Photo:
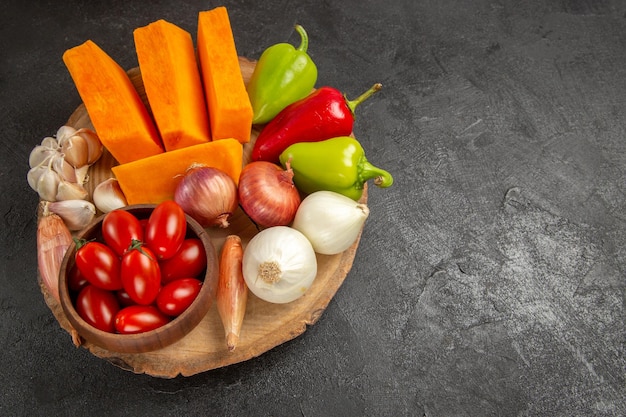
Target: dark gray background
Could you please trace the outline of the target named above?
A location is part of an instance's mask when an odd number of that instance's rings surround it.
[[[625,360],[626,160],[626,4],[620,0],[583,0],[275,1],[8,1],[0,5],[0,129],[4,151],[0,152],[2,262],[0,277],[0,416],[81,415],[433,416],[626,416]],[[310,53],[319,67],[318,85],[332,85],[354,97],[375,82],[382,82],[383,90],[358,109],[355,131],[372,162],[393,172],[397,183],[390,189],[370,191],[370,214],[352,270],[318,323],[298,338],[247,362],[185,378],[166,380],[126,372],[74,346],[46,307],[36,282],[36,196],[26,183],[28,153],[43,137],[54,134],[80,102],[61,57],[63,51],[91,38],[127,69],[137,65],[131,30],[163,17],[195,34],[198,11],[227,5],[240,55],[256,59],[269,44],[286,41],[297,43],[292,24],[301,23],[310,34]]]

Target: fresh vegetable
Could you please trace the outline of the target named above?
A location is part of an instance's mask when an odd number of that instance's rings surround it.
[[[248,287],[256,296],[266,301],[274,303],[289,303],[301,297],[313,283],[317,273],[317,262],[315,253],[308,239],[301,232],[286,226],[277,226],[262,230],[251,239],[244,251],[242,263],[243,276]]]
[[[356,200],[361,198],[365,182],[374,178],[374,184],[379,187],[384,188],[391,186],[393,182],[393,176],[388,172],[374,166],[367,161],[364,150],[357,140],[347,135],[318,142],[309,142],[297,143],[290,146],[280,155],[280,162],[285,167],[289,162],[294,172],[294,182],[299,190],[307,194],[322,190],[334,191]]]
[[[115,316],[114,321],[115,330],[121,334],[133,334],[151,331],[169,323],[170,318],[161,312],[155,306],[141,305],[132,305],[120,309]]]
[[[175,190],[174,199],[184,210],[188,214],[204,227],[218,226],[224,228],[229,227],[229,219],[238,206],[237,191],[237,186],[229,175],[217,168],[202,166],[192,166],[187,171]]]
[[[234,138],[243,143],[249,142],[250,138],[253,112],[243,79],[227,9],[223,6],[207,11],[200,12],[198,18],[197,48],[210,122],[211,135],[213,140],[228,138]]]
[[[88,168],[100,158],[103,152],[103,146],[99,138],[95,132],[90,129],[82,128],[77,130],[70,126],[62,126],[57,132],[56,138],[58,142],[60,152],[64,155],[65,159],[76,171],[78,184],[83,184],[86,180]]]
[[[95,241],[88,241],[75,239],[77,249],[75,255],[75,262],[81,273],[92,285],[105,290],[117,290],[122,288],[122,282],[120,276],[120,260],[115,252],[103,243]]]
[[[74,263],[68,273],[68,286],[69,290],[75,293],[79,292],[88,285],[92,285],[86,279],[80,272],[78,268]]]
[[[114,178],[110,178],[97,185],[92,194],[92,198],[95,206],[104,213],[106,213],[126,206],[128,203],[119,185],[119,182]]]
[[[114,329],[115,318],[120,308],[118,301],[113,292],[92,285],[88,285],[81,290],[76,299],[76,303],[75,308],[80,317],[92,326],[100,330],[113,333]]]
[[[366,204],[356,202],[352,199],[343,195],[329,191],[318,191],[307,196],[302,202],[297,211],[292,227],[305,235],[311,243],[316,253],[331,255],[345,251],[356,241],[369,214],[369,209]]]
[[[200,239],[196,238],[189,238],[184,240],[178,252],[172,257],[166,260],[160,261],[161,279],[161,284],[166,284],[176,279],[190,277],[199,277],[205,269],[207,265],[207,259],[204,247]]]
[[[95,206],[91,203],[81,199],[76,200],[64,200],[52,202],[44,202],[49,211],[58,215],[62,218],[64,222],[69,229],[74,231],[83,229],[85,227],[94,219],[96,212]]]
[[[121,281],[124,289],[128,295],[136,304],[143,305],[148,305],[153,303],[156,299],[160,289],[161,281],[161,275],[159,265],[155,255],[149,248],[145,247],[141,241],[133,240],[132,244],[122,257],[120,271]]]
[[[40,199],[53,202],[57,201],[89,198],[88,193],[83,186],[89,166],[99,159],[102,152],[102,146],[95,132],[88,129],[77,130],[69,126],[63,126],[57,130],[56,138],[45,137],[40,144],[31,151],[29,158],[30,169],[27,175],[28,182],[32,189],[38,192]]]
[[[162,260],[171,258],[177,253],[185,239],[187,228],[186,218],[183,210],[177,203],[172,200],[168,200],[161,203],[156,206],[150,215],[144,231],[144,243],[156,256],[157,260]]]
[[[47,290],[49,294],[59,301],[58,277],[59,275],[64,256],[72,242],[72,238],[71,233],[59,215],[47,211],[44,206],[42,215],[37,226],[37,256],[39,273],[43,284]]]
[[[125,71],[93,41],[89,40],[84,43],[68,50],[62,56],[67,67],[86,108],[92,123],[102,143],[119,163],[126,163],[164,152],[163,147],[155,126],[146,108]]]
[[[242,167],[243,150],[241,145],[236,139],[223,139],[204,144],[187,147],[129,163],[112,167],[113,172],[119,183],[128,204],[157,203],[174,198],[175,190],[183,175],[189,167],[196,164],[214,167],[226,172],[237,184]]]
[[[238,235],[228,235],[225,241],[220,255],[218,287],[217,288],[216,298],[217,308],[225,331],[227,347],[229,351],[233,351],[237,346],[246,309],[248,290],[243,276],[242,267],[243,250],[241,239]]]
[[[106,214],[102,221],[102,234],[104,242],[120,257],[124,255],[126,251],[130,248],[133,241],[143,241],[144,232],[143,227],[137,217],[125,210],[115,210]]]
[[[172,281],[163,286],[158,295],[156,301],[156,305],[161,312],[169,316],[174,317],[179,315],[185,311],[193,302],[196,298],[201,289],[202,281],[195,278],[181,278]]]
[[[308,45],[308,36],[302,25],[296,25],[295,29],[301,37],[301,42],[298,48],[288,43],[280,43],[270,46],[263,52],[256,65],[247,87],[247,91],[254,111],[253,124],[264,124],[271,120],[288,105],[307,96],[312,90],[317,80],[318,73],[316,65],[307,53]]]
[[[322,87],[304,98],[291,104],[284,109],[262,129],[254,145],[252,153],[252,160],[263,160],[277,163],[280,155],[286,148],[292,144],[300,142],[315,142],[341,136],[347,136],[352,133],[355,116],[355,110],[357,106],[381,88],[381,84],[375,84],[370,89],[354,100],[350,101],[337,89],[330,87]]]
[[[294,184],[293,179],[294,174],[288,163],[285,171],[278,165],[264,161],[254,161],[245,166],[241,173],[238,191],[240,204],[245,213],[258,225],[264,227],[269,227],[290,224],[301,201],[299,193]]]
[[[134,30],[135,47],[146,95],[164,146],[167,151],[210,141],[207,110],[192,38],[190,34],[176,25],[161,19],[146,26]]]

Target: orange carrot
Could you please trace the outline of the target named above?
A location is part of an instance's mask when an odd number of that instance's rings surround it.
[[[102,143],[119,163],[125,163],[161,153],[164,149],[153,121],[127,74],[114,60],[92,41],[88,40],[84,43],[68,50],[63,55],[63,59],[84,103],[92,123]]]
[[[231,138],[182,148],[128,163],[115,166],[111,168],[129,204],[158,203],[173,198],[176,187],[189,167],[195,164],[204,165],[219,168],[230,176],[237,184],[242,167],[243,149],[241,144],[236,140]]]
[[[208,11],[199,12],[197,42],[198,54],[209,114],[212,139],[234,138],[243,143],[249,142],[251,130],[253,112],[243,79],[229,18],[226,8],[222,6]]]
[[[216,297],[216,302],[219,314],[225,331],[226,339],[226,343],[229,351],[235,350],[238,342],[245,313],[248,293],[248,289],[243,277],[242,266],[243,251],[240,237],[236,235],[230,235],[226,238],[221,252],[219,264],[219,276]]]
[[[145,90],[150,106],[164,145],[167,151],[210,141],[207,110],[192,38],[189,33],[173,24],[161,19],[146,26],[134,30],[135,47]]]

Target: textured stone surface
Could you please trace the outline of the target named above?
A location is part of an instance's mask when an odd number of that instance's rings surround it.
[[[0,415],[130,415],[397,416],[626,416],[625,307],[626,261],[626,5],[621,1],[390,1],[294,2],[290,1],[160,2],[120,1],[98,2],[10,2],[0,8],[0,121],[4,150],[0,155],[2,233],[0,273],[0,377],[3,381]],[[318,323],[300,337],[247,362],[189,377],[166,380],[128,373],[74,346],[45,306],[36,283],[35,212],[37,199],[25,180],[31,148],[61,125],[80,101],[61,59],[64,50],[92,38],[126,68],[137,66],[131,29],[163,17],[195,33],[197,12],[222,4],[228,6],[240,55],[257,58],[265,47],[277,42],[298,42],[291,26],[300,22],[310,34],[310,53],[319,66],[319,85],[334,85],[354,97],[378,80],[384,89],[358,109],[355,131],[372,162],[393,172],[397,182],[391,189],[370,191],[371,212],[352,271]]]

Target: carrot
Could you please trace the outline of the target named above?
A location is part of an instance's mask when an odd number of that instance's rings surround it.
[[[82,44],[67,50],[63,55],[63,60],[84,103],[92,123],[102,143],[119,163],[125,163],[161,153],[164,149],[153,121],[127,74],[114,60],[92,41],[89,40]]]
[[[164,145],[167,151],[210,141],[207,110],[192,38],[189,33],[173,24],[161,19],[146,26],[137,29],[133,32],[138,60],[146,95]]]
[[[199,12],[198,21],[197,49],[207,102],[211,132],[213,140],[225,138],[234,138],[243,143],[249,142],[251,130],[253,112],[243,79],[230,22],[226,8],[222,6],[208,11]]]
[[[111,168],[126,198],[128,204],[158,203],[174,198],[175,189],[185,173],[190,167],[196,164],[219,168],[230,176],[237,184],[242,167],[242,161],[243,147],[236,139],[224,139],[186,147],[128,163],[115,166]]]
[[[241,328],[245,314],[248,292],[247,286],[243,277],[242,266],[243,251],[240,237],[236,235],[228,235],[225,241],[221,253],[219,263],[219,276],[216,297],[216,302],[218,310],[225,332],[228,350],[231,351],[235,349],[239,339]]]

